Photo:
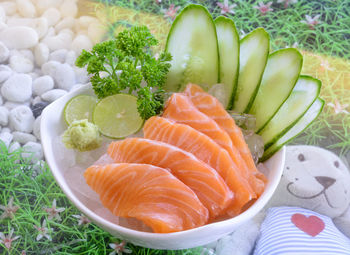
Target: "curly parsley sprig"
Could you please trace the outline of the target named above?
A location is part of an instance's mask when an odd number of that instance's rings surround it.
[[[138,97],[137,103],[140,116],[145,119],[157,114],[163,109],[163,93],[164,95],[163,85],[170,67],[170,62],[172,58],[170,53],[163,52],[157,59],[151,54],[151,47],[157,45],[158,41],[154,37],[146,26],[135,26],[118,34],[115,39],[99,43],[94,46],[90,52],[83,50],[81,54],[76,61],[76,65],[79,67],[87,66],[87,72],[92,75],[90,80],[95,93],[99,99],[122,92],[132,94],[136,94]]]

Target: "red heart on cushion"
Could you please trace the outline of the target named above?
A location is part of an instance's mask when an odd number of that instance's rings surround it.
[[[297,213],[292,215],[291,220],[295,226],[304,232],[314,237],[318,235],[321,231],[322,232],[325,227],[325,222],[324,224],[323,220],[318,217],[313,215],[308,217],[302,214]]]

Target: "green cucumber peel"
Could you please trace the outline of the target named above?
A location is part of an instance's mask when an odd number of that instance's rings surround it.
[[[274,153],[281,149],[284,145],[288,143],[300,134],[310,126],[315,119],[319,116],[323,109],[325,102],[323,99],[319,98],[318,97],[307,111],[298,121],[295,125],[280,138],[271,146],[265,151],[261,159],[259,160],[262,162],[266,160],[271,157]]]
[[[220,16],[214,20],[216,28],[219,51],[220,68],[219,83],[224,84],[225,90],[225,97],[222,101],[223,105],[226,109],[230,109],[232,105],[238,79],[239,67],[239,35],[236,28],[235,24],[232,20],[224,16]]]
[[[311,106],[316,99],[319,95],[322,83],[321,81],[310,76],[301,75],[298,80],[291,93],[287,99],[273,117],[262,130],[258,133],[262,138],[265,144],[265,150],[269,148],[276,141],[292,128]]]
[[[174,92],[181,91],[190,82],[198,84],[204,89],[208,91],[210,87],[219,82],[220,67],[219,66],[219,49],[217,39],[216,28],[212,17],[207,9],[201,5],[194,4],[190,4],[183,9],[175,19],[168,34],[165,50],[171,54],[173,58],[171,64],[164,87],[166,91]]]
[[[296,83],[301,71],[303,59],[302,54],[296,49],[292,48],[288,48],[275,51],[269,55],[264,73],[261,82],[260,87],[258,91],[249,113],[256,117],[256,131],[257,133],[263,129],[276,113],[291,93]]]
[[[242,113],[247,113],[249,110],[257,94],[265,68],[269,54],[269,46],[270,38],[268,33],[262,28],[257,28],[245,36],[240,42],[239,71],[236,89],[232,102],[232,110]]]

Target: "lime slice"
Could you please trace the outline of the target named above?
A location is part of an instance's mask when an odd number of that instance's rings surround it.
[[[97,101],[97,98],[89,95],[78,95],[69,100],[65,106],[64,111],[64,118],[67,124],[70,125],[73,121],[77,120],[88,119],[89,122],[92,122],[92,116],[93,110],[96,105]]]
[[[143,119],[141,118],[137,109],[137,98],[131,95],[125,94],[116,94],[102,99],[96,106],[93,113],[93,122],[100,128],[100,132],[105,136],[112,138],[122,138],[137,132],[141,127],[143,123]]]

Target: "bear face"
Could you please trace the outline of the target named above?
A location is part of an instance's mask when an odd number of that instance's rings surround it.
[[[275,194],[269,203],[268,207],[286,205],[293,206],[297,206],[312,210],[328,216],[332,218],[339,216],[350,206],[350,174],[347,168],[337,155],[327,150],[318,147],[301,145],[303,146],[288,146],[286,149],[286,158],[284,170],[281,180]]]

